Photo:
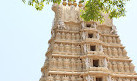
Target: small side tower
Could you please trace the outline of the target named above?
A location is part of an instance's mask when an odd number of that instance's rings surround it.
[[[108,14],[104,14],[105,20],[105,21],[102,25],[98,22],[92,22],[94,21],[87,22],[83,21],[80,17],[80,11],[83,7],[83,5],[80,1],[78,5],[77,4],[74,0],[74,2],[69,1],[68,3],[64,0],[62,4],[53,4],[52,9],[55,13],[55,17],[53,23],[51,32],[52,36],[50,40],[49,41],[49,47],[47,52],[46,53],[46,60],[43,67],[41,68],[42,76],[40,80],[41,81],[137,81],[137,76],[135,71],[134,70],[135,66],[130,62],[132,62],[127,55],[127,53],[124,46],[122,45],[118,35],[117,36],[117,31],[115,26],[113,25],[112,20],[108,18]]]

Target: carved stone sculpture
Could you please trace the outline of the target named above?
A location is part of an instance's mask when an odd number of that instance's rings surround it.
[[[112,43],[112,37],[108,37],[108,43]]]
[[[75,70],[76,69],[76,65],[75,60],[73,57],[71,60],[71,64],[72,70]]]
[[[61,34],[58,32],[56,36],[57,39],[61,39]]]
[[[112,81],[110,74],[107,78],[107,81]]]
[[[72,43],[72,45],[71,49],[72,53],[75,53],[75,47]]]
[[[109,56],[112,56],[112,53],[111,48],[108,47],[108,52]]]
[[[114,36],[112,39],[113,44],[114,43],[116,43],[116,38]]]
[[[109,33],[116,34],[117,34],[117,31],[116,26],[113,25],[112,27],[112,31]]]
[[[66,39],[71,40],[71,34],[69,33],[66,34]]]
[[[57,25],[58,29],[62,30],[66,30],[68,28],[65,27],[65,23],[63,21],[59,21],[58,23],[58,27]]]
[[[82,32],[82,39],[85,40],[86,39],[86,35],[85,32]]]
[[[56,81],[61,81],[61,79],[59,75],[56,75],[55,78]]]
[[[122,62],[119,62],[118,64],[118,68],[119,72],[124,72],[124,66]]]
[[[82,30],[85,26],[84,22],[81,23],[82,28]]]
[[[63,76],[62,80],[65,81],[69,81],[69,77],[65,75],[66,76]]]
[[[93,23],[91,24],[92,28],[96,28],[97,26],[97,24],[95,23]]]
[[[48,75],[48,81],[54,81],[54,76],[53,78],[51,74],[49,77]]]
[[[72,35],[72,40],[75,40],[75,36],[73,32]]]
[[[58,44],[54,44],[54,51],[57,52],[59,51],[59,47]]]
[[[63,32],[61,36],[61,37],[64,41],[66,37],[64,36],[66,36],[64,32]]]
[[[76,34],[76,40],[80,40],[80,35],[78,34]]]
[[[97,35],[97,39],[100,39],[100,36],[98,32]]]
[[[76,78],[73,76],[71,76],[71,81],[76,81]]]
[[[63,62],[62,58],[59,57],[58,60],[58,68],[62,68],[63,66]]]
[[[121,41],[118,37],[117,40],[116,40],[119,45]]]
[[[118,71],[117,67],[118,69],[117,64],[114,60],[113,64],[113,68],[114,72],[118,72]]]
[[[64,47],[62,43],[60,45],[60,52],[63,52],[64,51]]]
[[[86,81],[93,81],[91,77],[90,76],[89,74],[86,78]]]
[[[125,70],[127,72],[129,72],[129,65],[126,61],[124,64]]]
[[[89,68],[89,59],[87,58],[86,57],[85,62],[86,68]]]
[[[135,66],[131,63],[130,64],[130,71],[133,72],[134,72],[134,70]]]
[[[122,56],[122,52],[121,48],[118,48],[118,53],[121,58]]]
[[[88,52],[87,51],[87,47],[85,43],[83,47],[84,49],[84,53]]]
[[[68,54],[70,51],[70,45],[66,44],[65,46],[65,50]]]

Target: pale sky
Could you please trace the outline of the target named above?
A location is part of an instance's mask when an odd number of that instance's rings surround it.
[[[37,11],[32,7],[25,5],[20,1],[22,0],[1,0],[0,3],[0,54],[0,81],[39,81],[41,74],[40,70],[44,63],[45,59],[45,54],[47,50],[48,46],[48,40],[50,39],[51,35],[50,31],[51,29],[52,21],[54,17],[54,13],[51,9],[51,5],[46,5],[46,8],[43,9],[43,11]],[[114,19],[114,25],[116,25],[117,26],[118,34],[119,35],[123,45],[127,47],[126,48],[128,55],[132,59],[137,71],[137,25],[136,27],[137,21],[137,0],[129,0],[131,1],[127,3],[127,8],[126,6],[127,12],[127,16],[119,19]]]

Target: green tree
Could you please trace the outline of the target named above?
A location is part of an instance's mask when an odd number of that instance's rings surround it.
[[[125,5],[127,1],[130,1],[128,0],[91,0],[85,1],[87,0],[81,0],[81,4],[82,3],[86,1],[85,5],[84,10],[81,10],[82,14],[81,17],[86,21],[91,21],[89,20],[97,21],[101,21],[101,23],[104,19],[103,15],[101,14],[104,13],[109,13],[109,17],[112,19],[113,18],[118,18],[124,16],[125,16],[126,11],[125,9]],[[60,4],[61,2],[61,0],[40,0],[42,1],[38,0],[29,0],[28,3],[28,5],[34,6],[36,9],[37,10],[42,10],[44,6],[45,5],[51,3],[56,3]],[[27,1],[23,0],[21,0],[25,3]],[[72,1],[74,0],[70,0]]]

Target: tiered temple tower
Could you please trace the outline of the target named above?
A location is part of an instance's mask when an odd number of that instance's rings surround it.
[[[127,53],[124,46],[122,45],[118,35],[117,34],[116,28],[113,24],[111,19],[109,19],[107,14],[104,14],[105,20],[105,21],[102,25],[98,22],[92,22],[94,21],[88,22],[84,22],[80,17],[80,9],[82,9],[82,3],[80,3],[77,7],[77,3],[73,2],[73,3],[69,2],[68,5],[64,0],[63,5],[53,4],[52,9],[55,13],[55,16],[53,24],[51,33],[52,35],[51,39],[49,41],[49,47],[47,52],[46,53],[46,60],[41,70],[42,72],[42,76],[40,80],[41,81],[137,81],[137,76],[135,71],[134,70],[135,66],[131,63],[132,61],[127,55]]]

